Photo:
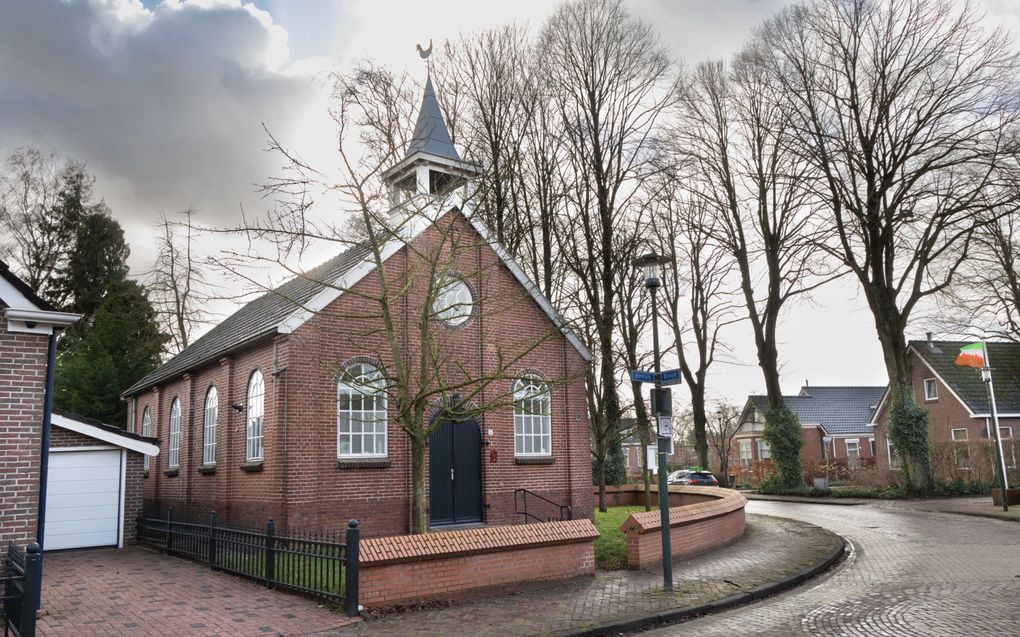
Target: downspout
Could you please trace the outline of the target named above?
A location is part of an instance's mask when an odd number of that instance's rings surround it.
[[[42,570],[44,555],[44,541],[49,452],[51,436],[51,425],[55,372],[56,340],[60,329],[54,326],[48,341],[47,366],[45,385],[44,408],[42,427],[41,453],[39,478],[40,482],[39,488],[37,528],[37,542],[40,548],[39,558],[40,562],[40,568],[39,587],[36,595],[37,605],[36,611],[41,608]]]

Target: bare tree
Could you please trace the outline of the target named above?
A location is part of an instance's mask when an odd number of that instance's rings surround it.
[[[168,344],[171,354],[177,353],[188,347],[193,330],[209,323],[209,313],[205,310],[209,297],[205,272],[193,250],[195,227],[193,220],[195,212],[190,208],[181,213],[179,221],[172,221],[164,215],[160,216],[157,244],[157,255],[151,270],[145,276],[150,299],[166,333],[171,336]]]
[[[797,118],[798,152],[816,170],[818,201],[827,211],[838,237],[822,246],[858,279],[873,315],[893,393],[893,413],[888,436],[904,460],[905,473],[913,491],[925,494],[932,486],[927,418],[911,396],[905,329],[918,303],[946,289],[971,251],[975,231],[1000,216],[1016,213],[1016,201],[998,201],[990,193],[1002,191],[1000,166],[1013,159],[1012,133],[1020,107],[1015,97],[1018,63],[1007,33],[982,29],[977,9],[969,3],[958,8],[948,0],[820,0],[781,14],[762,29],[761,49],[770,51],[773,83],[784,85]]]
[[[763,373],[771,418],[766,432],[780,468],[780,481],[791,487],[803,482],[799,450],[803,443],[796,415],[785,407],[780,384],[777,330],[785,307],[792,300],[817,288],[831,278],[832,272],[820,262],[821,226],[816,206],[811,199],[811,171],[790,145],[795,125],[785,97],[770,78],[761,47],[752,45],[738,55],[730,68],[719,62],[700,64],[684,79],[677,140],[693,191],[708,206],[738,272],[741,292],[755,340],[759,367]]]
[[[12,263],[30,287],[46,297],[51,280],[67,248],[66,227],[58,206],[60,187],[61,161],[53,154],[47,155],[35,147],[22,147],[11,152],[6,159],[4,170],[0,174],[0,229],[4,233],[0,238],[0,257]]]
[[[614,274],[618,269],[630,267],[616,256],[616,226],[650,165],[649,160],[656,146],[657,121],[674,96],[669,89],[671,63],[654,29],[628,15],[619,0],[581,0],[561,5],[541,30],[538,53],[544,71],[538,80],[546,86],[558,110],[563,129],[563,148],[569,169],[567,179],[571,185],[564,223],[557,228],[560,256],[574,281],[567,289],[581,295],[570,305],[587,315],[583,320],[590,327],[602,400],[589,402],[600,413],[591,415],[592,424],[605,430],[592,432],[596,466],[604,466],[607,443],[614,444],[619,440],[620,400],[616,393],[617,373],[614,344],[618,306]],[[600,469],[599,510],[605,510],[604,471]]]
[[[709,414],[707,422],[708,441],[719,460],[719,474],[718,479],[723,486],[732,487],[729,483],[729,461],[733,446],[735,436],[740,426],[740,416],[741,410],[736,406],[723,402],[718,402],[716,406]]]
[[[734,276],[736,267],[732,254],[718,237],[723,235],[721,223],[704,200],[697,198],[685,201],[674,176],[670,175],[653,200],[654,230],[662,253],[671,259],[664,269],[663,286],[666,318],[675,338],[671,348],[677,355],[681,373],[691,393],[692,427],[700,466],[709,466],[709,444],[707,438],[707,415],[706,400],[708,371],[725,345],[720,339],[720,333],[727,326],[741,320]]]

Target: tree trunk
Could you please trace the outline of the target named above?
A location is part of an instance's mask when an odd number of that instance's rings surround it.
[[[599,490],[598,507],[599,511],[604,513],[607,511],[606,502],[606,487],[605,470],[606,460],[605,456],[598,462],[599,478]]]
[[[428,519],[426,503],[426,487],[425,470],[426,440],[409,435],[411,448],[411,468],[412,510],[411,529],[412,534],[426,534],[428,530]]]
[[[709,451],[707,435],[707,415],[705,409],[705,393],[703,384],[691,385],[692,406],[695,440],[695,445],[699,463],[703,469],[709,470]]]

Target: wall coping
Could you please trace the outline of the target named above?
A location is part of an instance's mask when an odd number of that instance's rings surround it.
[[[712,487],[670,487],[668,492],[713,497],[715,500],[669,508],[670,527],[681,526],[721,516],[745,507],[747,500],[744,495],[735,490]],[[656,510],[631,514],[623,523],[619,529],[625,533],[634,532],[642,534],[661,530],[660,512]]]
[[[363,539],[360,544],[359,567],[365,569],[394,563],[438,560],[485,553],[491,553],[594,541],[600,535],[589,518],[566,521],[517,525],[493,526],[417,535],[406,535]]]

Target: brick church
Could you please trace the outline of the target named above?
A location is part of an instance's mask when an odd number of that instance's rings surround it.
[[[147,459],[144,491],[147,508],[203,518],[213,509],[224,523],[257,524],[272,516],[282,527],[340,529],[351,517],[360,520],[365,535],[399,535],[411,530],[412,463],[409,436],[396,421],[401,393],[395,383],[438,377],[418,374],[426,357],[444,371],[451,391],[438,392],[430,413],[438,415],[426,449],[425,484],[429,526],[524,523],[518,507],[528,489],[530,513],[558,517],[559,509],[533,495],[570,508],[574,519],[593,515],[589,430],[584,380],[591,354],[529,278],[475,216],[469,204],[478,167],[462,160],[452,142],[430,80],[405,157],[383,175],[393,207],[390,216],[407,222],[385,239],[356,243],[337,256],[253,300],[125,392],[129,405],[129,430],[159,439],[161,455]],[[443,402],[464,401],[464,417],[451,418]],[[389,299],[389,322],[377,310],[388,289],[401,292]],[[422,357],[422,335],[429,339],[435,355]],[[431,308],[427,325],[422,325],[423,308]]]

